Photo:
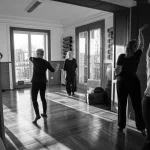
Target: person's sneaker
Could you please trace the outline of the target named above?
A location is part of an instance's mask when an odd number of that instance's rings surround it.
[[[145,128],[144,130],[141,130],[142,135],[145,137],[147,136]]]
[[[119,127],[118,130],[122,132],[123,132],[123,129],[125,128]]]
[[[41,118],[41,116],[40,115],[36,116],[36,117],[33,122],[33,123],[37,123],[37,120]]]
[[[47,115],[43,113],[43,114],[40,115],[43,117],[47,117]]]
[[[150,141],[145,140],[147,141],[144,142],[144,146],[143,146],[142,150],[149,150],[150,148]]]
[[[75,95],[73,91],[72,94],[73,97]]]

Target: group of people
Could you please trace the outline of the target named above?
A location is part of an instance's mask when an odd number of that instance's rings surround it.
[[[139,29],[139,35],[138,40],[131,40],[127,45],[126,50],[126,54],[121,54],[118,58],[117,65],[115,69],[115,72],[117,80],[118,107],[118,122],[119,130],[122,131],[126,126],[126,113],[127,99],[129,94],[131,99],[133,108],[135,112],[135,120],[137,129],[141,132],[148,142],[150,142],[150,116],[149,118],[150,110],[150,55],[150,45],[148,49],[146,57],[147,63],[147,87],[145,91],[145,95],[142,102],[140,81],[137,76],[136,73],[144,47],[144,39],[142,31],[148,26],[145,25]],[[47,117],[46,110],[47,112],[47,105],[45,97],[46,83],[47,79],[46,78],[46,70],[48,69],[52,72],[57,72],[59,68],[60,64],[57,64],[56,68],[54,69],[49,62],[43,59],[44,53],[43,49],[37,49],[37,57],[30,57],[30,60],[33,64],[33,72],[32,83],[31,94],[34,108],[36,116],[33,122],[35,124],[39,118],[43,117]],[[67,54],[67,59],[65,60],[64,67],[65,74],[64,74],[66,81],[66,89],[68,96],[73,95],[76,90],[76,73],[77,63],[75,58],[73,58],[73,54],[70,50]],[[38,91],[40,91],[41,98],[43,107],[43,112],[40,116],[37,100]]]
[[[36,123],[39,118],[40,120],[41,116],[43,117],[47,117],[47,113],[46,115],[47,109],[47,103],[45,98],[46,84],[47,81],[46,74],[47,69],[52,72],[57,72],[59,68],[60,64],[57,64],[56,68],[54,69],[49,62],[44,59],[43,60],[44,54],[44,50],[42,49],[38,49],[36,52],[37,57],[30,57],[29,59],[33,64],[33,76],[31,81],[32,83],[31,93],[32,101],[36,116],[33,122],[34,123]],[[66,57],[66,59],[64,65],[64,69],[65,73],[64,76],[66,79],[66,90],[69,96],[70,96],[72,92],[73,97],[76,90],[76,71],[77,65],[75,57],[74,59],[72,51],[68,51]],[[40,95],[43,107],[43,112],[40,116],[39,109],[39,108],[37,100],[37,96],[39,91],[40,91]]]
[[[129,94],[132,104],[135,114],[135,120],[137,129],[139,130],[146,139],[147,142],[150,143],[150,116],[149,118],[150,110],[150,45],[149,47],[146,54],[147,68],[147,87],[145,91],[143,100],[142,101],[141,88],[140,81],[137,76],[136,73],[144,47],[144,39],[142,31],[149,26],[147,25],[143,25],[139,30],[139,34],[138,41],[136,40],[131,40],[127,45],[126,50],[126,54],[120,54],[117,61],[117,65],[115,69],[115,72],[117,80],[117,84],[118,104],[118,122],[119,130],[122,131],[126,126],[126,113],[127,99]]]

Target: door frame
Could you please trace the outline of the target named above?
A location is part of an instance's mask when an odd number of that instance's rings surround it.
[[[4,121],[3,108],[3,103],[2,94],[2,90],[1,77],[1,72],[0,74],[0,136],[4,143],[5,145],[5,134]],[[1,71],[1,58],[0,60],[0,73]]]
[[[104,69],[104,62],[103,64],[104,60],[105,44],[105,21],[104,19],[99,21],[94,22],[81,26],[75,28],[76,42],[76,56],[78,67],[79,65],[79,34],[80,32],[84,32],[87,31],[88,33],[88,60],[91,60],[90,59],[90,54],[89,56],[90,48],[90,30],[92,30],[100,28],[101,30],[101,38],[102,36],[101,42],[102,46],[100,47],[102,47],[101,54],[100,53],[102,62],[101,66],[101,70],[102,70],[100,75],[102,79],[103,75]],[[79,83],[79,66],[78,69],[78,73],[77,82],[77,86],[82,89],[85,90],[87,89],[87,84],[83,84]],[[88,67],[89,69],[90,63],[89,65],[90,61],[89,61],[88,63]],[[88,69],[88,75],[89,77],[89,72],[90,70]],[[103,87],[103,83],[101,80],[101,84]]]
[[[47,40],[48,48],[47,46],[48,51],[48,55],[47,58],[48,56],[48,61],[51,61],[51,45],[50,40],[51,42],[50,35],[51,34],[50,30],[35,29],[27,28],[14,27],[10,27],[10,43],[11,55],[12,71],[12,75],[13,89],[20,88],[32,87],[31,86],[31,84],[23,85],[16,85],[15,82],[15,68],[14,64],[15,66],[14,60],[15,56],[14,58],[14,37],[13,35],[14,31],[26,32],[41,33],[46,33],[48,37],[47,38],[48,42]],[[49,81],[48,84],[49,86]],[[50,78],[50,75],[49,76]]]

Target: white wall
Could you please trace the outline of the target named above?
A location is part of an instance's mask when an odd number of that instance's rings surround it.
[[[13,20],[13,18],[6,19],[4,18],[0,18],[0,53],[4,54],[3,55],[3,57],[0,61],[3,62],[11,62],[11,58],[10,41],[10,37],[9,28],[12,27],[18,27],[27,28],[49,30],[51,31],[51,51],[52,49],[51,56],[51,60],[54,61],[58,61],[62,60],[61,51],[61,42],[63,31],[63,27],[61,25],[46,23],[41,23],[34,21],[18,20],[20,19]]]
[[[4,54],[3,55],[2,59],[0,61],[3,62],[9,62],[10,60],[10,54],[8,46],[8,41],[7,26],[4,24],[0,24],[0,53]]]
[[[105,57],[104,62],[108,63],[110,62],[111,64],[111,60],[109,60],[106,58],[106,54],[108,45],[107,42],[108,38],[107,29],[111,27],[113,27],[113,14],[111,13],[107,13],[103,14],[101,16],[101,14],[94,16],[92,17],[94,18],[89,17],[91,18],[86,18],[86,19],[81,21],[69,26],[69,24],[66,28],[65,26],[64,29],[63,37],[70,36],[74,37],[73,38],[73,50],[77,49],[76,48],[75,41],[75,28],[80,26],[88,24],[94,22],[99,21],[105,19],[105,50],[104,48],[105,52]]]

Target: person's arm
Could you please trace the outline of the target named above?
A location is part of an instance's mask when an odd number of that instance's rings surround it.
[[[148,25],[143,25],[145,26],[142,26],[139,30],[138,42],[138,46],[137,50],[140,49],[143,51],[144,47],[144,37],[142,32],[146,27],[147,29]]]
[[[149,46],[147,50],[146,57],[146,65],[147,69],[146,74],[147,72],[147,78],[149,78],[150,74],[150,44],[149,42]],[[144,93],[146,96],[149,92],[149,84],[147,82],[147,86],[146,89]]]
[[[56,68],[54,69],[48,61],[48,67],[46,67],[50,70],[49,71],[53,72],[57,72],[59,68],[60,64],[57,64]]]
[[[76,71],[75,69],[76,75],[78,75],[77,66],[78,68],[77,63],[75,58],[75,67]]]
[[[66,59],[64,63],[64,69],[63,67],[64,71],[64,75],[63,73],[65,79],[66,77],[66,69],[67,71]]]
[[[77,65],[76,58],[75,60],[75,68],[79,67]]]
[[[122,70],[122,55],[123,54],[119,55],[117,62],[116,68],[114,69],[115,73],[116,76],[120,74]]]
[[[150,42],[149,45],[147,52],[147,56],[149,59],[150,61]]]
[[[29,60],[33,63],[35,58],[36,57],[30,57]]]
[[[115,71],[116,76],[120,74],[122,69],[122,66],[118,65],[116,65],[116,67],[114,71]]]

